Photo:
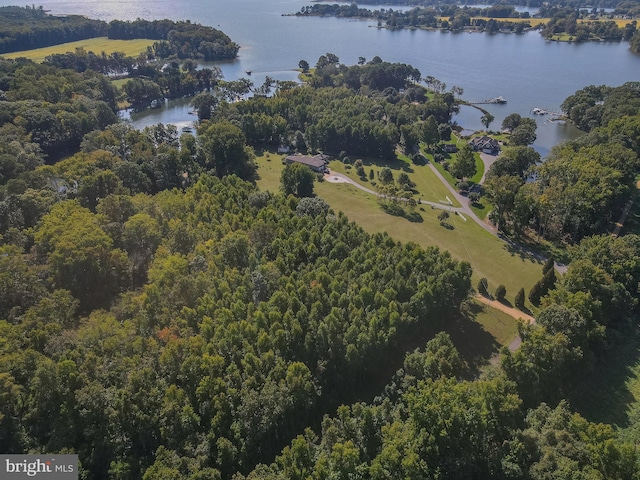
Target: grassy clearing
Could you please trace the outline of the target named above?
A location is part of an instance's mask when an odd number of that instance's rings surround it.
[[[492,292],[500,283],[507,287],[507,299],[511,300],[522,286],[527,292],[541,277],[541,264],[509,248],[507,244],[487,232],[470,219],[465,220],[454,214],[449,219],[452,229],[441,227],[437,216],[441,211],[424,205],[416,209],[422,218],[422,222],[410,222],[403,218],[389,215],[382,211],[375,196],[362,191],[351,185],[320,182],[315,185],[315,192],[332,206],[334,210],[341,211],[367,231],[373,233],[385,231],[390,233],[394,239],[404,242],[410,241],[425,247],[436,246],[449,251],[454,258],[467,261],[473,266],[474,274],[473,278],[474,286],[482,276],[488,278],[489,288]],[[258,185],[261,190],[278,191],[280,183],[280,174],[284,167],[281,160],[283,156],[272,153],[260,152],[256,160],[258,165]],[[419,179],[416,173],[418,166],[411,166],[416,169],[408,175],[416,184]],[[370,167],[366,167],[367,174]]]
[[[97,54],[103,53],[110,54],[116,52],[122,52],[128,56],[136,56],[146,51],[147,47],[153,45],[155,40],[144,39],[126,40],[112,40],[105,37],[97,37],[95,38],[61,44],[49,47],[11,53],[3,54],[4,57],[12,59],[23,57],[27,58],[36,62],[42,62],[47,56],[55,54],[63,54],[69,52],[73,52],[78,48],[84,48],[85,51],[91,51]]]
[[[331,161],[330,168],[334,171],[346,175],[358,183],[370,189],[375,190],[378,179],[378,174],[382,168],[389,167],[392,171],[396,179],[401,172],[407,173],[411,179],[416,185],[414,189],[416,201],[420,199],[433,202],[446,202],[446,196],[452,197],[446,188],[434,174],[426,165],[419,165],[413,164],[405,155],[399,155],[397,161],[391,162],[383,162],[376,159],[372,159],[362,158],[366,175],[366,178],[362,179],[357,175],[354,168],[350,168],[339,161]],[[461,205],[454,199],[450,199],[456,207]],[[374,171],[374,177],[373,182],[370,178],[370,171]],[[350,160],[355,161],[356,157]]]
[[[603,17],[595,20],[587,19],[580,19],[576,22],[579,23],[603,22],[611,21],[615,22],[618,28],[624,28],[628,24],[634,21],[637,21],[637,19],[622,19],[618,18],[614,19]]]
[[[128,78],[123,78],[119,79],[111,80],[111,82],[116,88],[121,89],[122,89],[125,83],[131,79]]]
[[[543,25],[549,22],[550,18],[499,18],[495,18],[496,21],[501,22],[523,23],[527,23],[531,25],[531,27],[535,27],[542,24]],[[471,19],[472,21],[478,19],[487,21],[491,19],[488,17],[472,17]],[[449,21],[449,17],[439,17],[440,21],[444,20]]]

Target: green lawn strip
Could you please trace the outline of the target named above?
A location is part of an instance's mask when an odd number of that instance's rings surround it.
[[[485,166],[483,161],[478,153],[475,153],[474,155],[476,167],[476,174],[468,180],[471,182],[475,184],[479,183],[482,178],[484,171]]]
[[[138,56],[140,53],[145,52],[148,46],[151,46],[157,41],[148,39],[120,40],[113,40],[106,37],[98,37],[89,39],[61,44],[53,46],[23,51],[9,53],[1,55],[6,58],[13,59],[21,57],[27,58],[36,62],[42,62],[47,56],[55,54],[63,54],[69,52],[74,52],[78,48],[83,48],[86,52],[93,51],[95,54],[121,52],[128,56]]]

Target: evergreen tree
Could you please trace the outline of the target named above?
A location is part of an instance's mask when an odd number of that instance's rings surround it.
[[[544,263],[542,271],[543,275],[546,275],[549,270],[553,270],[554,268],[554,261],[553,257],[551,257]]]
[[[515,301],[514,302],[516,307],[521,310],[524,308],[525,297],[525,293],[524,288],[521,288],[518,292],[515,297]]]
[[[483,276],[478,283],[477,288],[479,294],[483,296],[488,297],[490,296],[488,290],[488,283],[487,279]]]
[[[530,301],[533,305],[538,306],[540,302],[541,297],[545,294],[543,287],[542,280],[535,283],[530,291],[528,297]]]

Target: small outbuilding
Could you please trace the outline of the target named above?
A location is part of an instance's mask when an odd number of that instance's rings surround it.
[[[443,147],[443,151],[446,153],[456,153],[458,150],[457,146],[454,144],[444,144]]]

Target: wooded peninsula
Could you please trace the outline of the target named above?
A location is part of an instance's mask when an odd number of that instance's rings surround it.
[[[78,453],[81,479],[155,480],[414,479],[636,479],[640,477],[639,321],[640,233],[637,180],[640,173],[640,83],[584,87],[561,104],[565,116],[587,133],[554,149],[544,162],[533,148],[536,121],[512,113],[495,132],[490,114],[483,116],[486,132],[464,138],[450,119],[460,105],[461,87],[451,88],[409,65],[374,58],[345,66],[335,54],[321,55],[313,66],[300,60],[301,83],[267,80],[257,87],[248,79],[225,81],[217,68],[198,68],[197,59],[234,58],[239,47],[221,31],[189,22],[145,21],[104,23],[75,17],[50,17],[40,9],[9,7],[0,23],[4,48],[32,48],[84,37],[145,38],[158,41],[137,57],[79,50],[50,56],[42,63],[0,57],[0,453]],[[475,220],[458,221],[454,203],[439,200],[455,189],[488,229],[482,240],[536,267],[531,287],[496,262],[490,279],[474,277],[474,265],[456,258],[446,247],[405,241],[402,229],[375,232],[378,217],[461,236]],[[156,99],[189,95],[198,120],[195,133],[160,124],[137,130],[117,117],[123,103],[144,109]],[[498,317],[518,333],[501,339],[480,321],[477,298],[519,310],[533,322]],[[355,223],[342,212],[337,198],[367,206]],[[500,148],[500,154],[484,172],[477,145]],[[329,175],[312,171],[309,159],[328,156]],[[11,18],[40,19],[39,38]],[[353,184],[330,184],[339,174]]]

